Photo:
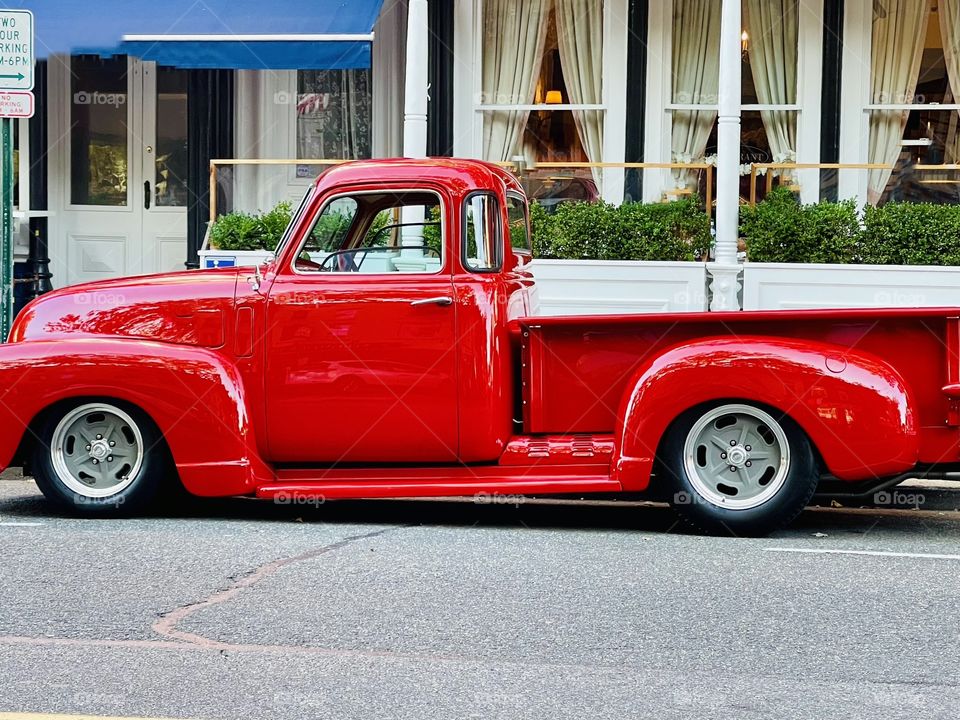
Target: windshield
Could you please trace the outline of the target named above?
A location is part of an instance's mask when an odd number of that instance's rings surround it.
[[[274,258],[278,257],[285,246],[289,241],[294,228],[298,226],[315,188],[312,184],[305,193],[299,204],[298,208],[294,214],[274,252]]]

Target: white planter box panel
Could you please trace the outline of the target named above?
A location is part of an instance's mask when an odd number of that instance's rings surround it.
[[[547,260],[537,259],[530,265],[537,282],[541,315],[572,315],[615,314],[690,311],[703,311],[707,309],[705,264],[693,262],[652,262],[573,260]]]
[[[744,263],[743,268],[743,310],[873,307],[915,307],[960,306],[960,268],[954,267],[760,263]]]

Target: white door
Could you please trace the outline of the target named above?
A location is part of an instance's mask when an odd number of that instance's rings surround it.
[[[120,276],[183,269],[186,260],[187,72],[121,56],[110,58],[78,56],[69,58],[69,75],[59,84],[61,102],[65,103],[67,128],[62,137],[65,149],[61,156],[59,217],[51,238],[51,258],[57,286]]]

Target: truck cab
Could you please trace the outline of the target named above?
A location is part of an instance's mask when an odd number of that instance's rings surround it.
[[[259,289],[246,294],[265,297],[263,346],[258,350],[265,357],[265,427],[270,460],[277,462],[354,463],[453,463],[497,460],[514,431],[515,400],[510,335],[511,322],[530,313],[532,278],[530,273],[531,239],[526,199],[515,178],[498,167],[479,162],[437,163],[432,177],[425,177],[420,162],[393,161],[371,166],[335,168],[324,174],[303,202]]]

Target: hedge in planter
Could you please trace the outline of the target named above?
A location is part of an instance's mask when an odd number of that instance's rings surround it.
[[[860,262],[874,264],[919,265],[960,265],[960,206],[892,202],[879,207],[867,207],[865,211],[860,253]]]
[[[740,233],[746,244],[748,260],[755,262],[813,263],[850,263],[858,260],[861,231],[855,203],[851,200],[837,203],[823,202],[804,206],[786,188],[777,188],[754,207],[742,207],[740,214]]]
[[[601,203],[561,203],[552,215],[536,203],[531,207],[531,221],[536,255],[543,258],[656,261],[690,261],[705,258],[712,243],[709,218],[693,198],[660,204],[627,203],[617,206]]]
[[[268,212],[260,215],[252,215],[241,212],[233,212],[219,217],[210,228],[210,244],[213,249],[237,251],[274,250],[282,237],[291,219],[292,209],[289,203],[283,202]]]

